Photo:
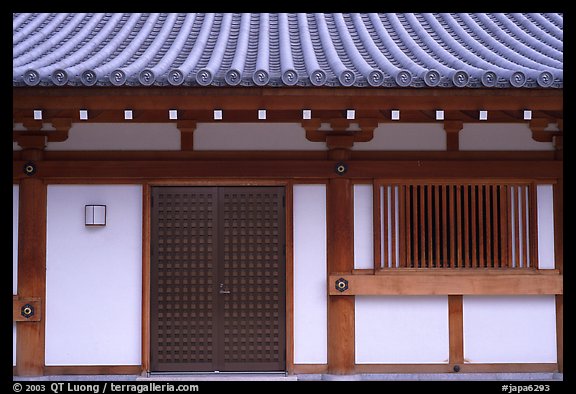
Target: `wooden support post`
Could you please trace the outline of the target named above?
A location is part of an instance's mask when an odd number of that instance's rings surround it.
[[[554,229],[555,251],[555,268],[563,275],[563,189],[563,177],[562,175],[554,186]],[[559,372],[563,372],[563,351],[564,347],[563,336],[563,295],[556,295],[556,328],[557,350],[557,363]]]
[[[194,148],[194,132],[196,129],[197,125],[195,120],[179,120],[177,123],[177,127],[180,131],[181,135],[181,150],[186,151],[192,151]]]
[[[456,372],[459,372],[454,368],[460,369],[464,362],[463,330],[463,297],[460,295],[448,295],[449,321],[449,363],[451,368]]]
[[[328,246],[327,250],[328,268],[329,273],[351,273],[353,269],[353,212],[352,189],[350,179],[337,178],[329,180],[328,189],[327,224],[327,236]],[[354,296],[330,296],[328,304],[328,372],[334,374],[347,374],[353,372],[355,361],[355,336],[354,327],[355,301]],[[335,283],[329,282],[327,286],[332,287]]]
[[[42,179],[33,176],[21,179],[19,189],[19,218],[18,251],[18,296],[22,298],[38,298],[42,313],[45,309],[46,271],[46,214],[47,188]],[[16,367],[16,374],[20,376],[38,376],[44,374],[45,350],[45,319],[38,321],[17,322]]]
[[[444,121],[444,128],[446,133],[447,151],[459,151],[459,133],[463,127],[463,121]]]

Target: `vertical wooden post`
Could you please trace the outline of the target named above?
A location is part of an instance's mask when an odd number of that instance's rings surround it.
[[[177,127],[180,131],[181,135],[181,150],[186,151],[190,151],[194,150],[194,132],[197,126],[196,121],[192,120],[179,120],[177,123]]]
[[[446,133],[447,151],[459,151],[459,133],[463,128],[463,121],[444,121],[444,128]]]
[[[344,178],[330,179],[328,186],[327,211],[327,255],[329,275],[335,273],[351,273],[353,269],[353,206],[351,182]],[[328,303],[328,369],[331,374],[345,374],[353,372],[355,361],[355,317],[355,301],[354,296],[330,296]],[[332,282],[327,286],[335,286]]]
[[[40,321],[29,321],[17,322],[16,355],[16,374],[20,376],[39,376],[44,374],[45,356],[45,321],[46,265],[46,234],[47,190],[46,185],[42,179],[41,174],[31,173],[28,177],[21,179],[19,185],[18,250],[18,296],[22,298],[34,297],[40,299],[40,305],[42,316]],[[36,132],[29,135],[22,135],[15,139],[23,149],[22,158],[32,164],[42,159],[46,138],[42,133]],[[33,124],[36,131],[40,129],[41,123]]]
[[[19,223],[18,246],[18,297],[35,297],[40,298],[41,309],[45,312],[46,266],[46,207],[47,195],[46,186],[42,180],[37,178],[28,178],[20,180],[19,193]],[[36,376],[43,375],[45,358],[45,327],[44,318],[37,322],[17,322],[16,374],[20,376]]]
[[[563,177],[560,177],[554,187],[553,193],[554,203],[554,226],[555,254],[555,268],[559,270],[560,274],[563,274]],[[564,346],[563,339],[563,295],[556,295],[556,327],[557,349],[557,363],[559,372],[563,372],[563,350]]]
[[[460,368],[464,362],[463,335],[463,295],[448,295],[449,321],[449,362],[451,369],[458,364]]]

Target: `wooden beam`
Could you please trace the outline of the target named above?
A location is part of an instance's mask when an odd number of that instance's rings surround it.
[[[328,272],[340,271],[353,272],[353,252],[354,248],[353,237],[353,211],[352,188],[350,180],[343,178],[329,180],[327,191],[327,256]],[[354,297],[329,297],[328,304],[328,369],[331,374],[347,374],[353,372],[355,360],[355,341],[354,328],[355,302]]]
[[[311,88],[298,89],[288,88],[210,88],[188,87],[183,88],[161,87],[134,88],[124,87],[88,87],[69,88],[13,87],[13,110],[22,110],[27,111],[39,108],[45,110],[105,110],[109,109],[120,110],[127,108],[135,110],[206,110],[211,111],[216,108],[226,110],[252,110],[265,107],[268,111],[309,108],[313,110],[344,110],[351,107],[358,111],[366,110],[377,111],[394,109],[409,110],[433,110],[440,108],[446,110],[494,110],[515,111],[530,108],[534,111],[563,111],[563,89],[457,89],[443,88],[415,89]]]
[[[162,178],[218,178],[227,177],[250,178],[381,178],[394,179],[421,178],[439,179],[474,178],[478,177],[498,179],[507,178],[556,179],[563,174],[563,161],[482,161],[440,160],[436,161],[414,160],[385,161],[365,160],[348,160],[348,171],[342,176],[337,174],[335,170],[336,160],[249,160],[79,160],[75,161],[59,160],[46,160],[37,162],[37,175],[46,178],[73,179],[102,178],[133,179]],[[24,179],[28,177],[23,171],[25,160],[15,160],[13,164],[13,179]]]
[[[346,273],[340,274],[332,272],[329,277],[328,288],[329,296],[370,295],[543,295],[548,294],[552,295],[563,294],[563,275],[549,273],[537,274],[473,274],[469,273],[451,274],[443,274],[439,272],[429,273],[418,273],[371,275],[353,275]],[[342,292],[336,289],[335,284],[340,278],[348,281],[348,289]]]
[[[38,300],[38,312],[42,314],[45,307],[46,279],[46,217],[47,189],[43,180],[33,177],[28,177],[20,181],[19,190],[18,260],[18,295],[22,298],[33,298]],[[21,376],[38,376],[44,374],[45,346],[45,319],[33,322],[17,322],[16,366],[17,374]]]

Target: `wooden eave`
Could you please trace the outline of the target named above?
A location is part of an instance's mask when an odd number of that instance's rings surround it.
[[[533,118],[546,119],[553,122],[563,117],[563,89],[531,89],[527,88],[511,89],[419,88],[313,88],[189,87],[13,87],[13,122],[21,122],[32,117],[33,110],[42,109],[44,121],[54,118],[66,118],[79,122],[79,109],[89,110],[89,122],[124,122],[123,110],[132,109],[134,116],[132,122],[170,122],[167,110],[178,109],[178,120],[193,120],[199,122],[214,122],[212,110],[221,109],[224,115],[222,122],[258,122],[257,109],[268,110],[266,122],[301,122],[303,109],[312,109],[312,118],[319,119],[345,118],[347,109],[356,109],[356,119],[375,119],[379,122],[391,121],[391,109],[401,110],[400,122],[435,122],[435,110],[444,109],[446,120],[459,120],[465,122],[479,122],[478,110],[489,111],[488,122],[523,122],[523,110],[532,110]]]

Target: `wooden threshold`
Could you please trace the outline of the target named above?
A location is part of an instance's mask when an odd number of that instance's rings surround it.
[[[88,366],[44,366],[44,375],[140,375],[143,370],[141,365],[92,365]]]

